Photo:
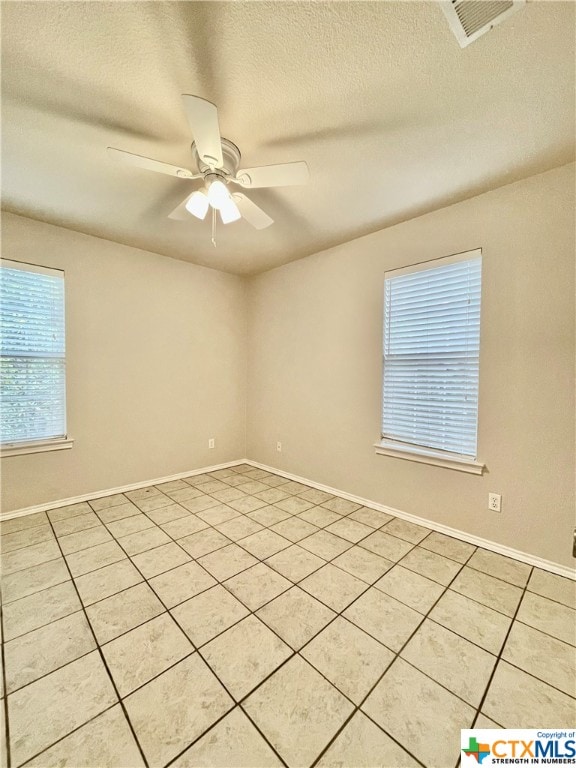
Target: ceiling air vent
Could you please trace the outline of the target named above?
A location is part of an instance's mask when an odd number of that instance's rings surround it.
[[[525,5],[525,0],[442,0],[440,4],[461,47],[465,47],[506,19]]]

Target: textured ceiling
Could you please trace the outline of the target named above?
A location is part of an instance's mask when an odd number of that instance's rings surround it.
[[[3,207],[7,210],[180,259],[245,274],[264,270],[509,182],[573,160],[574,154],[574,4],[570,2],[529,2],[523,10],[462,51],[435,2],[381,2],[2,2]],[[308,186],[248,192],[276,221],[268,230],[255,231],[244,220],[218,229],[216,250],[211,246],[209,221],[175,222],[165,217],[198,184],[112,163],[104,152],[109,145],[178,165],[191,166],[191,134],[180,103],[180,93],[197,94],[218,104],[222,135],[239,145],[245,167],[306,159],[312,176]]]

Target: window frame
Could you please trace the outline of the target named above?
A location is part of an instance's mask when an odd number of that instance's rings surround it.
[[[381,434],[379,441],[374,444],[376,454],[438,466],[478,475],[482,475],[486,465],[475,457],[467,456],[462,454],[393,439]],[[464,252],[436,258],[385,272],[385,280],[390,277],[422,271],[433,268],[436,264],[438,267],[482,257],[482,248],[476,248]],[[384,410],[383,396],[384,392],[384,346],[382,342],[382,384],[381,391],[380,418],[382,422]],[[382,318],[386,309],[385,290],[383,296],[383,307]],[[478,424],[480,408],[478,401],[477,418]],[[384,323],[382,323],[382,331],[384,334]]]
[[[0,457],[5,457],[58,450],[63,450],[72,448],[74,441],[67,432],[67,357],[66,347],[65,346],[64,359],[64,406],[65,434],[57,436],[38,439],[29,439],[14,441],[7,441],[0,444]],[[52,268],[27,262],[3,258],[0,263],[0,267],[10,268],[39,274],[56,275],[64,280],[64,337],[66,340],[66,316],[65,312],[66,302],[66,291],[65,270],[57,268]]]

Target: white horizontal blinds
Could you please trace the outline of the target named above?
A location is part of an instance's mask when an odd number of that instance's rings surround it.
[[[477,440],[481,278],[481,252],[474,251],[459,257],[451,257],[393,273],[387,273],[385,284],[383,409],[382,438],[422,447],[441,450],[475,458]]]
[[[0,439],[3,444],[63,437],[66,433],[65,404],[65,334],[64,311],[64,272],[3,260],[0,266],[0,354],[1,427]]]

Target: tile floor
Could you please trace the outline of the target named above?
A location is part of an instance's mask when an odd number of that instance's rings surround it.
[[[305,767],[396,768],[415,766],[453,768],[459,760],[459,729],[473,727],[573,727],[576,723],[575,583],[418,526],[247,465],[239,466],[11,520],[2,524],[2,721],[10,737],[3,744],[2,765],[134,768],[138,766]]]

